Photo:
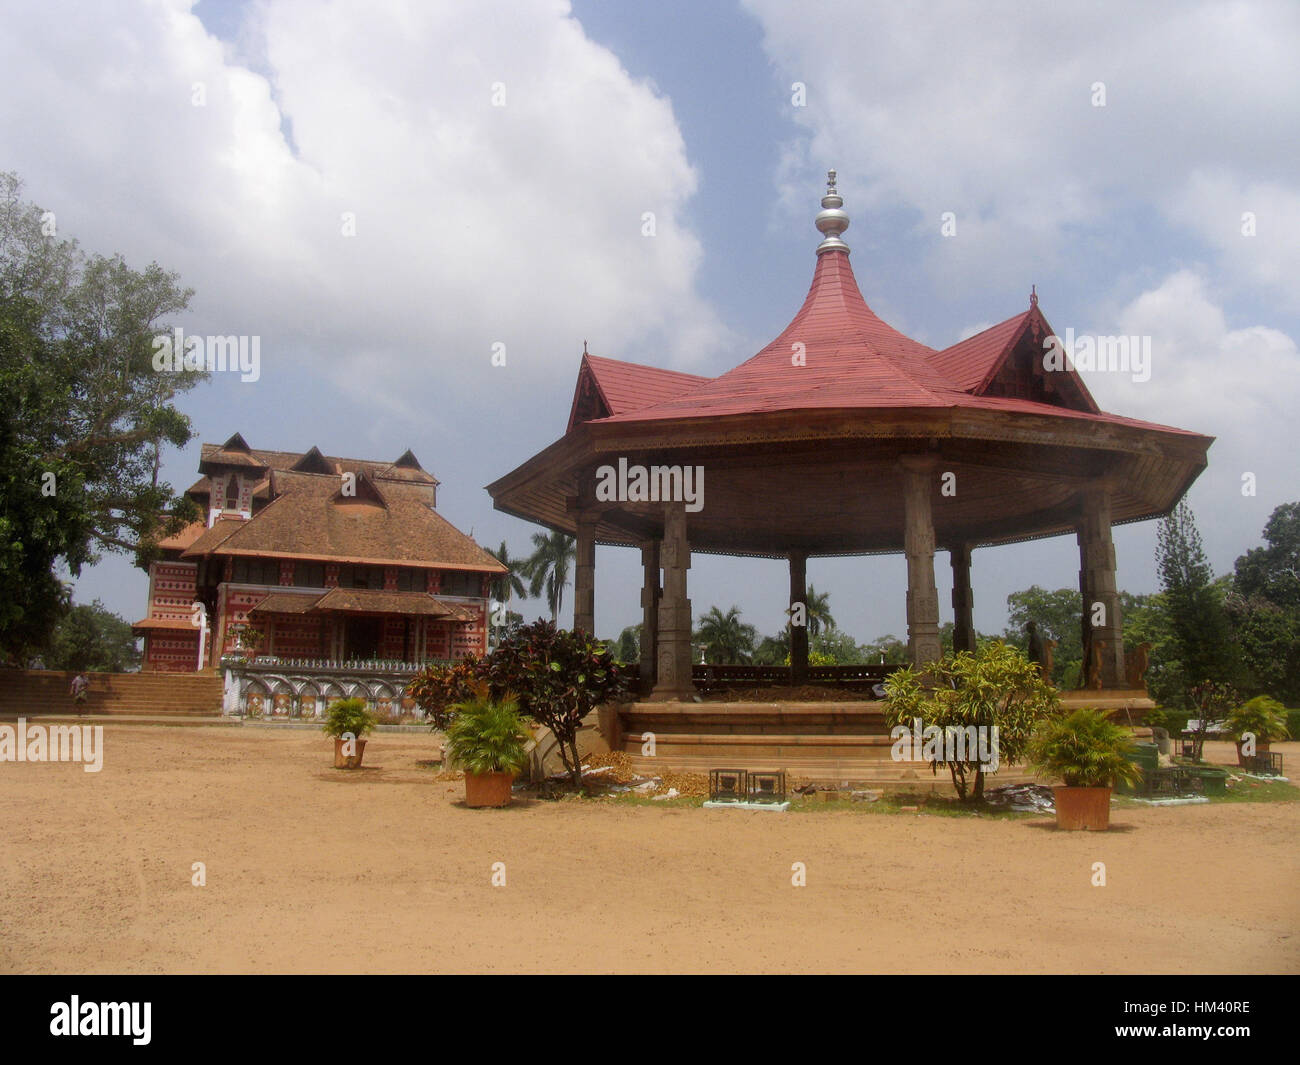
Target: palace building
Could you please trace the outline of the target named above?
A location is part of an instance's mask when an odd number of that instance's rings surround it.
[[[496,559],[436,512],[437,481],[408,450],[393,462],[327,457],[314,447],[304,453],[252,449],[238,432],[223,443],[202,445],[199,480],[186,493],[202,507],[206,517],[161,543],[162,557],[149,565],[149,614],[133,627],[145,639],[143,669],[186,673],[219,666],[226,655],[298,663],[383,663],[407,668],[487,651],[489,581],[504,569]]]

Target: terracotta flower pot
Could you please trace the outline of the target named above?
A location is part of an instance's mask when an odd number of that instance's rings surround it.
[[[1058,786],[1053,788],[1058,830],[1107,830],[1109,826],[1110,800],[1112,789],[1108,787],[1080,787]]]
[[[466,805],[473,808],[484,807],[504,807],[510,804],[512,797],[512,785],[516,774],[508,772],[495,772],[482,774],[465,773]]]
[[[345,741],[340,738],[335,738],[335,746],[334,767],[340,769],[355,769],[361,766],[367,740],[363,739],[355,739],[355,754],[350,757],[344,754],[344,747]]]
[[[1248,768],[1248,756],[1243,754],[1243,741],[1239,740],[1235,744],[1237,752],[1239,768]],[[1260,755],[1269,753],[1270,749],[1269,741],[1262,741],[1257,739],[1255,745],[1255,751],[1256,755]]]

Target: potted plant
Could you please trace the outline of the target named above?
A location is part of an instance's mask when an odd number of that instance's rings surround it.
[[[322,731],[335,738],[335,768],[357,769],[361,766],[366,744],[365,736],[374,728],[377,722],[373,715],[368,711],[366,701],[361,698],[355,697],[336,701],[327,708]]]
[[[1131,756],[1132,738],[1128,730],[1111,722],[1103,711],[1081,707],[1066,716],[1049,719],[1040,726],[1030,746],[1030,761],[1040,773],[1063,779],[1064,784],[1054,788],[1057,828],[1068,830],[1106,830],[1109,826],[1109,810],[1112,787],[1118,782],[1133,783],[1140,779],[1140,771]]]
[[[471,807],[503,807],[511,803],[511,789],[515,775],[528,763],[526,747],[530,737],[519,714],[516,698],[508,695],[499,700],[492,699],[485,686],[481,685],[473,696],[455,706],[455,717],[446,730],[446,751],[450,764],[465,770],[466,804]]]
[[[1266,695],[1259,695],[1249,700],[1229,714],[1226,724],[1228,733],[1236,742],[1239,766],[1246,767],[1252,754],[1243,752],[1253,736],[1254,754],[1269,753],[1271,741],[1289,738],[1286,717],[1287,712],[1282,703]]]

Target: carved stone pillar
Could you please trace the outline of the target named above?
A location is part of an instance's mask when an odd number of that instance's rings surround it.
[[[789,557],[790,595],[790,605],[792,610],[798,602],[804,605],[804,625],[790,625],[791,684],[798,686],[806,683],[808,671],[809,640],[807,622],[806,558],[805,552],[790,552]]]
[[[902,469],[904,506],[904,544],[908,574],[907,608],[909,660],[915,668],[941,658],[942,650],[938,633],[939,623],[938,598],[934,572],[935,539],[931,508],[931,495],[935,460],[929,456],[903,456],[899,463]]]
[[[1082,627],[1085,653],[1082,679],[1084,686],[1093,686],[1099,680],[1101,688],[1124,688],[1126,684],[1122,618],[1116,579],[1116,556],[1111,534],[1111,501],[1108,486],[1100,486],[1086,489],[1082,497],[1082,515],[1078,530],[1081,563],[1080,584],[1083,600]]]
[[[642,694],[648,694],[653,688],[656,678],[658,638],[658,616],[661,597],[660,574],[660,541],[649,540],[641,543],[641,551],[643,570],[643,585],[641,593],[641,602],[643,610],[640,644],[640,686]]]
[[[686,535],[686,515],[684,502],[673,502],[665,505],[665,528],[661,551],[661,563],[663,571],[663,589],[658,612],[657,669],[656,683],[651,696],[653,701],[688,700],[697,694],[691,678],[692,656],[691,650],[692,620],[691,602],[687,596],[687,572],[690,566],[690,550]]]
[[[973,620],[973,592],[970,579],[971,549],[967,543],[958,543],[950,547],[950,558],[953,574],[952,604],[954,609],[954,652],[967,651],[974,654],[976,647],[976,636]]]
[[[595,580],[595,535],[597,516],[595,512],[583,511],[578,515],[575,568],[574,607],[574,629],[583,631],[594,636],[595,628],[594,610]]]

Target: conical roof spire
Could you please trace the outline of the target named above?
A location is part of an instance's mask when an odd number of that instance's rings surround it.
[[[841,234],[849,227],[849,216],[842,210],[843,200],[836,189],[836,170],[832,169],[828,173],[826,193],[821,200],[822,210],[816,217],[815,223],[817,228],[825,237],[817,249],[818,256],[827,251],[842,251],[846,253],[850,251],[849,247],[841,238]]]

